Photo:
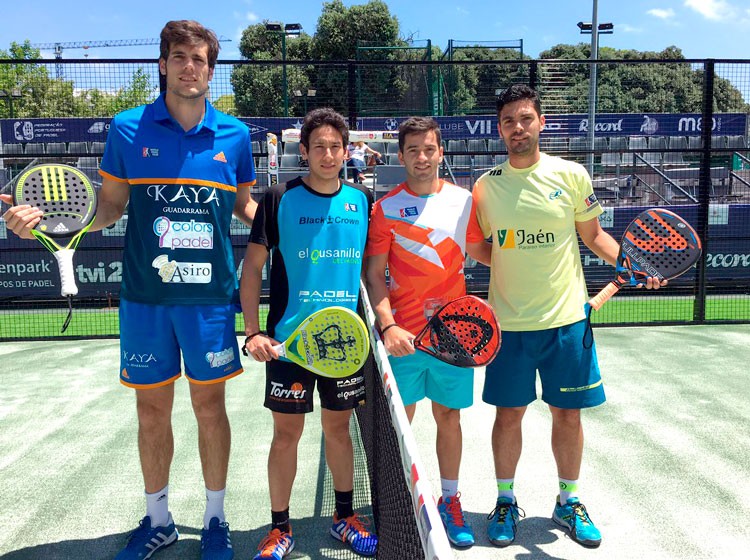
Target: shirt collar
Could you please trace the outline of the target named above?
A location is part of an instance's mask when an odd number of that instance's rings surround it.
[[[217,129],[217,120],[216,111],[210,102],[206,98],[205,103],[205,112],[202,121],[192,129],[185,134],[196,134],[205,128],[215,133]],[[165,98],[166,93],[162,92],[159,96],[153,103],[153,116],[155,121],[160,122],[169,122],[181,129],[180,125],[175,120],[170,114],[167,108]]]

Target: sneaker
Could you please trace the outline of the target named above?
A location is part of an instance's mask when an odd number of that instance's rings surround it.
[[[293,550],[295,545],[291,532],[282,532],[278,529],[272,529],[258,547],[258,553],[254,556],[253,560],[265,560],[263,559],[280,560]]]
[[[590,518],[584,505],[576,498],[569,498],[565,505],[561,505],[558,496],[552,518],[554,522],[567,529],[572,539],[585,547],[595,548],[599,546],[601,542],[601,534]]]
[[[525,517],[525,512],[517,506],[517,501],[511,501],[511,499],[506,497],[499,497],[497,501],[495,509],[487,516],[491,523],[488,526],[488,535],[490,542],[494,545],[501,547],[506,547],[515,541],[517,524],[520,517]]]
[[[209,528],[201,530],[201,560],[231,560],[235,557],[231,542],[228,523],[224,522],[220,522],[218,517],[214,517],[210,519]]]
[[[333,524],[330,530],[330,534],[336,539],[346,543],[351,547],[353,551],[361,555],[368,556],[375,556],[377,549],[378,539],[376,535],[369,532],[366,528],[368,522],[356,513],[347,518],[339,519],[336,513],[333,518]]]
[[[127,544],[116,557],[115,560],[146,560],[152,557],[154,553],[166,547],[175,542],[178,538],[178,533],[170,512],[167,526],[161,526],[151,527],[151,517],[146,516],[140,521],[139,526],[129,535]]]
[[[447,533],[448,538],[452,544],[458,547],[468,547],[473,545],[475,541],[473,530],[466,522],[460,502],[460,492],[454,496],[446,499],[440,498],[437,505],[442,521]]]

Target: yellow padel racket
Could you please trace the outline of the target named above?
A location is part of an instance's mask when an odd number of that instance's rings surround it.
[[[35,238],[54,255],[58,263],[61,281],[61,295],[68,299],[69,312],[61,332],[66,330],[72,315],[72,297],[78,293],[74,275],[73,255],[79,243],[94,221],[97,203],[96,191],[87,176],[79,170],[71,166],[58,164],[42,164],[26,169],[18,178],[13,191],[14,205],[26,204],[37,207],[44,212],[40,222],[31,231]]]
[[[280,355],[319,375],[332,378],[342,378],[356,373],[363,365],[369,353],[369,337],[368,330],[361,318],[354,312],[344,307],[334,306],[317,311],[306,318],[283,343],[275,347]]]

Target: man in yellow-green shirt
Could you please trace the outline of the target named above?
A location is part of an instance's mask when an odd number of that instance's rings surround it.
[[[516,537],[516,524],[523,511],[519,509],[514,492],[514,478],[522,447],[521,421],[528,405],[537,398],[535,386],[537,369],[542,383],[543,397],[552,414],[552,447],[558,469],[559,492],[552,519],[567,530],[575,541],[590,548],[600,545],[601,536],[578,497],[578,481],[584,445],[580,409],[601,405],[605,400],[594,344],[584,347],[586,290],[577,237],[598,256],[614,266],[620,245],[602,229],[597,218],[603,211],[593,192],[590,176],[581,165],[539,152],[539,137],[545,122],[537,92],[524,85],[514,85],[503,92],[497,99],[498,129],[508,148],[509,160],[480,177],[472,190],[477,214],[484,235],[493,239],[474,258],[492,267],[488,297],[502,325],[503,345],[496,359],[487,368],[482,400],[498,408],[491,438],[499,495],[487,530],[491,543],[502,547],[510,545]],[[659,283],[649,278],[647,288],[659,288]]]

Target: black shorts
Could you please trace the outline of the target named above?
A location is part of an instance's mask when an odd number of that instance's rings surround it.
[[[352,410],[365,400],[365,382],[363,370],[345,378],[333,379],[317,375],[291,362],[279,360],[266,361],[266,394],[264,406],[275,412],[294,414],[308,413],[313,411],[313,392],[316,382],[322,408],[335,411]]]

